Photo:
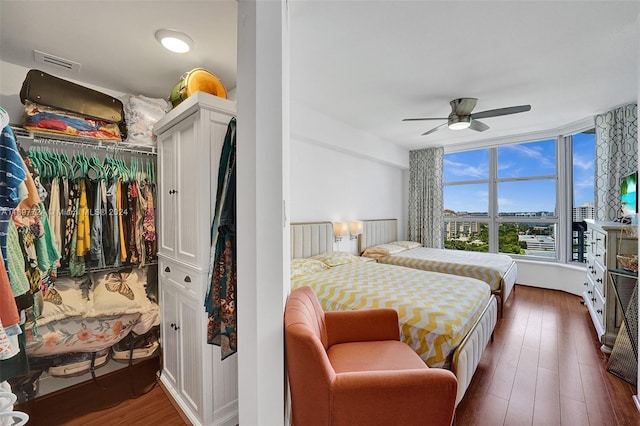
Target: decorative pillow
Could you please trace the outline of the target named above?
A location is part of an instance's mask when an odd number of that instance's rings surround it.
[[[122,268],[118,271],[96,274],[94,276],[94,286],[90,296],[90,308],[87,316],[92,317],[96,317],[108,315],[115,315],[146,312],[152,308],[152,304],[146,294],[146,279],[144,269],[130,268]]]
[[[382,244],[370,247],[366,249],[362,255],[363,256],[377,259],[386,256],[395,254],[407,250],[404,247],[390,243],[386,244]]]
[[[395,241],[389,244],[397,245],[406,249],[412,249],[420,247],[422,247],[421,243],[410,241]]]
[[[338,266],[344,264],[355,262],[360,262],[363,260],[357,256],[347,252],[342,252],[338,251],[334,252],[326,253],[314,256],[310,259],[315,259],[320,261],[324,263],[330,267]]]
[[[83,284],[88,278],[80,278],[60,277],[56,279],[55,284],[46,291],[39,292],[35,294],[42,293],[43,303],[41,312],[36,322],[38,326],[46,324],[52,321],[58,320],[70,317],[82,317],[88,312],[89,308],[88,300],[83,295]]]
[[[330,267],[321,261],[309,258],[300,258],[298,259],[292,259],[290,263],[291,274],[290,279],[293,279],[303,275],[319,271],[325,270]]]

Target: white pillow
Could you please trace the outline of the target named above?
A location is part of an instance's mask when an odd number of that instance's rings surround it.
[[[377,259],[382,257],[399,253],[407,249],[398,245],[392,244],[379,244],[381,245],[372,246],[367,248],[362,255],[363,256]]]
[[[81,285],[83,281],[89,278],[58,277],[54,285],[45,292],[42,292],[43,304],[42,311],[36,321],[38,326],[47,324],[52,321],[58,320],[70,317],[83,317],[89,311],[89,304],[87,299],[83,297]]]
[[[420,247],[423,245],[417,242],[409,241],[395,241],[389,244],[397,245],[406,249],[412,249]]]
[[[152,303],[148,298],[145,291],[146,281],[145,269],[131,268],[124,268],[117,271],[97,274],[94,275],[94,286],[90,294],[89,311],[87,316],[94,317],[146,312],[152,309]]]

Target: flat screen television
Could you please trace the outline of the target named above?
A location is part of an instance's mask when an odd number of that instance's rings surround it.
[[[622,213],[624,217],[633,216],[638,213],[638,209],[637,181],[638,173],[637,171],[621,178],[620,191]]]

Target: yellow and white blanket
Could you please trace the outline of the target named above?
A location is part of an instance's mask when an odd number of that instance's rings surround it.
[[[362,309],[366,308],[389,307],[398,310],[401,332],[401,339],[412,347],[430,367],[450,367],[453,351],[459,344],[481,314],[491,296],[489,287],[485,282],[475,279],[367,262],[353,262],[297,277],[291,281],[293,289],[303,286],[309,286],[315,291],[325,311]]]
[[[505,279],[515,278],[515,263],[511,257],[501,254],[421,247],[378,258],[378,262],[418,269],[462,276],[479,279],[489,284],[492,290],[501,290]]]

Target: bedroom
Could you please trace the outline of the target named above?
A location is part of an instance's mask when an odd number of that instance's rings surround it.
[[[332,109],[333,103],[325,106],[327,114],[304,114],[304,107],[300,106],[291,109],[291,171],[288,177],[290,189],[290,217],[292,221],[326,220],[347,221],[359,219],[396,217],[403,221],[406,216],[404,209],[407,195],[402,188],[406,187],[408,160],[405,149],[386,144],[379,138],[345,124],[338,119],[327,116]],[[280,263],[276,252],[259,264],[270,273],[269,286],[270,294],[261,294],[259,289],[252,289],[251,303],[262,297],[272,301],[268,307],[263,307],[255,317],[247,318],[250,323],[259,323],[258,319],[264,320],[265,334],[278,325],[273,320],[273,314],[282,311],[283,303],[278,293],[280,280],[274,277],[285,275],[282,271],[273,270],[269,265]],[[456,96],[469,96],[478,88],[471,86],[458,88],[462,93],[442,94],[433,111],[425,111],[421,103],[397,116],[399,119],[415,115],[427,114],[437,116],[448,113],[447,102]],[[249,369],[244,382],[250,399],[260,397],[260,401],[271,401],[279,399],[277,392],[270,392],[265,388],[274,388],[266,385],[259,385]],[[317,204],[325,207],[307,211],[308,202],[303,203],[296,200],[308,200],[303,193],[306,186],[316,185],[321,177],[325,177],[327,189],[318,195],[323,202]],[[259,201],[267,203],[272,213],[266,214],[257,226],[265,227],[265,235],[273,236],[281,217],[272,212],[281,210],[281,203],[269,199]],[[487,83],[487,95],[478,96],[483,101],[492,102],[485,109],[495,108],[520,103],[533,103],[532,98],[513,101],[509,98],[497,98],[495,87]],[[2,81],[3,93],[14,93],[24,77],[24,71],[32,66],[25,66],[12,80],[8,79],[11,69],[3,62],[3,76]],[[247,352],[257,353],[261,351],[274,354],[273,364],[278,365],[277,357],[281,346],[278,342],[260,343],[247,341],[244,346],[255,349]],[[277,194],[282,190],[279,178],[271,176],[268,170],[259,169],[254,172],[264,180],[260,183],[267,186],[266,193]],[[270,165],[281,163],[278,152],[264,152],[265,148],[257,146],[255,152],[267,159]],[[281,416],[280,410],[262,408],[263,412],[256,408],[249,410],[248,416]],[[312,133],[322,136],[319,145],[301,141],[298,135]],[[268,93],[279,84],[278,71],[274,70],[268,77],[272,79],[263,89]],[[611,108],[635,99],[635,91],[605,106]],[[559,128],[604,109],[599,109],[559,124],[548,124],[549,128]],[[281,372],[275,370],[263,379],[275,386],[279,385]],[[417,138],[426,128],[404,128],[410,138]],[[634,79],[626,87],[637,87],[635,69],[630,70],[624,69],[626,80],[631,75]],[[248,358],[247,362],[257,370],[269,361]],[[238,79],[242,78],[241,64],[258,60],[239,56]],[[292,67],[291,84],[292,96],[298,86],[295,79],[300,77]],[[269,106],[262,106],[266,109],[264,120],[279,119]],[[325,67],[332,61],[326,61],[318,67],[316,73],[325,73],[328,77],[332,73]],[[253,244],[265,244],[256,256],[265,256],[272,246],[258,241]],[[496,120],[489,122],[495,131],[508,122]],[[348,250],[355,249],[352,242],[344,240],[340,247]],[[436,39],[446,39],[447,29],[440,28]],[[429,93],[421,91],[414,96],[422,97],[421,101],[428,102]],[[163,83],[166,88],[175,84],[176,75],[172,75],[169,80]],[[634,22],[637,12],[626,14],[628,22]],[[333,98],[336,105],[341,102],[339,94],[335,93]],[[370,201],[379,198],[382,193],[384,202],[378,204]],[[338,149],[326,149],[329,142],[338,145]],[[374,90],[397,91],[388,87],[379,89],[376,85]],[[319,81],[316,74],[307,78],[315,82]],[[264,59],[267,63],[262,66],[276,67],[271,62]],[[296,32],[294,15],[291,31]],[[548,276],[554,277],[558,271],[551,271]],[[336,37],[340,34],[336,30],[331,30]],[[280,138],[274,135],[272,143]],[[284,235],[283,245],[289,239]],[[401,225],[401,229],[406,229],[406,223]],[[243,100],[238,93],[239,104]],[[277,406],[277,403],[269,404],[265,406]],[[254,199],[253,208],[268,208],[255,206]],[[635,62],[635,52],[631,64]],[[522,114],[522,119],[526,118],[527,114]],[[256,179],[253,175],[246,179]],[[582,280],[582,274],[576,278]],[[522,127],[522,122],[515,127]],[[267,38],[272,43],[277,43]]]

